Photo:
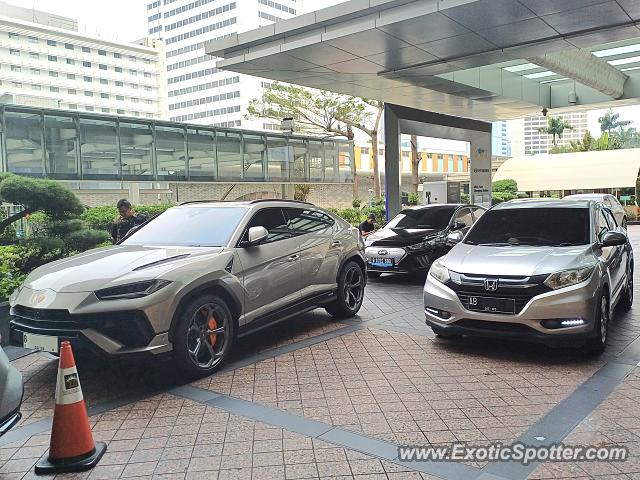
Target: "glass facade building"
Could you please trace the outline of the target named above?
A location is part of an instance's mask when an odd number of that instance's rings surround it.
[[[64,180],[133,181],[252,182],[303,183],[346,183],[354,181],[353,141],[209,127],[205,126],[74,112],[7,105],[0,107],[0,170],[28,176]]]

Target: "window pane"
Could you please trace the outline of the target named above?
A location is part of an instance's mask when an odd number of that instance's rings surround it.
[[[115,121],[104,120],[106,121],[83,118],[80,121],[81,143],[81,154],[82,174],[85,179],[111,178],[118,179],[119,171],[118,165],[119,159],[117,145],[118,145]]]
[[[215,178],[216,174],[215,169],[215,146],[213,133],[212,131],[196,129],[188,129],[187,133],[187,137],[189,157],[189,173],[192,178]]]
[[[120,123],[120,136],[122,155],[122,164],[123,178],[131,177],[152,176],[152,161],[151,157],[152,141],[152,137],[149,125],[131,123]]]
[[[307,209],[295,208],[287,208],[286,210],[289,220],[288,225],[293,234],[297,236],[315,232],[319,232],[333,226],[335,222],[331,217],[319,211]]]
[[[338,143],[339,153],[339,178],[340,182],[348,182],[353,181],[352,161],[351,154],[351,148],[349,143],[341,142]]]
[[[186,154],[184,146],[184,133],[182,129],[163,127],[156,127],[156,148],[157,172],[159,177],[166,177],[167,179],[178,178],[186,178]]]
[[[11,172],[20,174],[37,175],[43,175],[43,153],[41,141],[41,129],[40,116],[36,115],[23,113],[5,111],[6,127],[6,142],[8,169]]]
[[[249,223],[247,229],[253,227],[262,226],[270,233],[264,243],[270,243],[292,237],[291,234],[287,227],[287,223],[281,209],[279,208],[265,208],[256,213]],[[248,240],[246,237],[244,240]]]
[[[322,142],[313,140],[309,142],[309,161],[310,181],[324,181],[323,168],[323,157],[324,155]]]
[[[48,173],[55,178],[76,178],[77,174],[76,151],[78,140],[78,134],[74,121],[71,117],[57,116],[50,116],[46,115],[44,120],[45,125],[46,167]]]
[[[289,144],[291,153],[293,156],[293,160],[291,172],[291,181],[306,181],[307,177],[307,145],[302,139],[290,139]]]
[[[240,178],[242,167],[242,154],[240,140],[240,135],[236,133],[224,132],[217,132],[217,151],[218,173],[218,178],[223,179],[236,179]]]
[[[290,158],[289,151],[284,138],[278,137],[267,137],[268,153],[268,164],[269,180],[278,181],[289,181],[289,168]]]
[[[266,156],[264,136],[248,135],[244,134],[244,178],[251,180],[260,180],[264,178],[265,154]]]
[[[324,177],[325,181],[332,182],[336,181],[335,161],[337,160],[338,151],[335,142],[331,141],[324,141]]]

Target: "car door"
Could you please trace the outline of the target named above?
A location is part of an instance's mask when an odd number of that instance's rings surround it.
[[[245,321],[250,322],[299,301],[301,278],[299,247],[298,240],[290,233],[282,208],[262,208],[255,213],[245,228],[242,239],[237,249],[238,256],[243,272],[243,283],[245,291]],[[269,234],[265,241],[258,245],[246,247],[242,246],[242,241],[247,239],[248,228],[258,226],[266,228]]]
[[[621,288],[624,284],[625,279],[626,267],[628,260],[628,253],[625,246],[616,246],[614,249],[614,257],[612,263],[612,269],[614,270],[615,274],[616,289]],[[611,231],[614,231],[622,233],[626,235],[626,231],[618,225],[611,211],[605,208],[602,211],[610,227]]]
[[[307,298],[334,288],[337,276],[337,272],[348,238],[341,238],[342,228],[328,215],[322,211],[311,208],[298,208],[290,207],[284,209],[290,231],[299,244],[301,275],[301,295],[303,299]]]
[[[610,276],[611,284],[611,292],[613,299],[618,292],[620,281],[620,273],[619,269],[620,263],[620,256],[619,247],[601,247],[601,259],[605,264]],[[596,235],[599,242],[607,232],[611,231],[611,226],[605,215],[605,209],[601,207],[598,207],[596,213]]]
[[[618,226],[622,227],[623,221],[625,214],[624,208],[620,202],[614,195],[609,196],[611,205],[610,209],[618,225]]]

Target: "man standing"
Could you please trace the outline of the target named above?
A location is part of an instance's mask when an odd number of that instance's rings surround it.
[[[142,214],[136,214],[133,209],[131,203],[126,199],[122,199],[117,202],[117,208],[119,213],[119,217],[114,222],[111,229],[111,234],[113,239],[113,243],[115,244],[122,240],[127,233],[134,227],[140,225],[146,221],[147,217]]]
[[[363,238],[367,237],[373,233],[375,229],[374,223],[375,219],[375,215],[374,214],[370,214],[367,219],[360,224],[359,227],[360,232]]]

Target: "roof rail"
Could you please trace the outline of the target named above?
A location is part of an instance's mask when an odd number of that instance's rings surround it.
[[[249,201],[250,204],[254,204],[266,202],[275,202],[273,201],[282,202],[288,202],[300,204],[304,204],[308,205],[315,206],[314,204],[309,202],[296,200],[288,199],[270,198],[272,199],[257,199]]]
[[[229,202],[231,201],[223,200],[195,200],[193,201],[189,201],[180,203],[179,206],[187,205],[191,204],[208,203],[216,203]]]

